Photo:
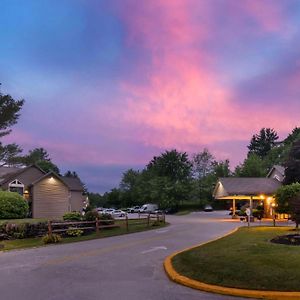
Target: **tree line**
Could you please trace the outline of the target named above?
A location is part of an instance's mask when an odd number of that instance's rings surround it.
[[[157,203],[161,208],[186,207],[200,208],[209,203],[213,203],[212,193],[218,178],[235,176],[238,177],[265,177],[274,164],[288,166],[293,145],[300,139],[300,128],[296,127],[292,131],[284,140],[280,141],[277,132],[271,128],[262,128],[258,133],[253,135],[249,142],[247,156],[243,162],[235,167],[233,172],[230,168],[230,163],[228,159],[218,161],[209,150],[205,148],[201,151],[190,156],[185,152],[181,152],[175,149],[165,151],[158,156],[154,156],[143,170],[136,170],[130,169],[123,173],[119,186],[104,194],[92,193],[89,194],[90,202],[92,206],[106,206],[127,207],[135,205],[141,205],[148,202]],[[214,204],[222,205],[223,203],[218,202]]]

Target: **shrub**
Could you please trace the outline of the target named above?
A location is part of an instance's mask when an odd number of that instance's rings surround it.
[[[82,217],[80,213],[78,212],[67,212],[69,213],[65,213],[63,216],[63,220],[68,221],[81,221]]]
[[[87,221],[94,221],[97,219],[95,218],[100,218],[100,217],[97,211],[89,211],[84,215],[84,219]]]
[[[28,215],[29,207],[27,201],[22,198],[18,193],[2,191],[0,191],[0,219],[15,219],[24,218]]]
[[[99,220],[114,220],[113,216],[110,214],[102,214],[99,216]]]
[[[83,230],[75,228],[70,228],[66,231],[67,235],[77,237],[81,236],[84,232]]]
[[[46,234],[42,239],[42,240],[45,244],[54,243],[59,243],[62,239],[62,237],[60,235],[56,234],[50,234],[52,235]]]

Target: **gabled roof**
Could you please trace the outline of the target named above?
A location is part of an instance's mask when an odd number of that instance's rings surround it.
[[[82,191],[84,190],[83,185],[79,178],[71,177],[61,176],[61,178],[69,188],[72,191]]]
[[[270,170],[268,174],[267,175],[268,178],[274,169],[278,171],[284,178],[285,174],[285,168],[283,166],[279,165],[274,165]]]
[[[280,181],[270,178],[247,178],[230,177],[226,178],[220,178],[218,183],[215,189],[214,194],[218,198],[224,197],[232,195],[245,195],[247,196],[264,194],[267,195],[273,195],[276,191],[281,185]]]
[[[62,177],[55,173],[56,172],[50,171],[33,182],[32,181],[32,185],[34,185],[41,181],[42,180],[50,176],[52,176],[59,180],[60,181],[69,189],[69,187],[62,179]]]
[[[13,179],[29,169],[33,167],[38,169],[39,170],[43,173],[45,173],[43,170],[36,165],[32,164],[34,165],[32,165],[25,167],[0,167],[0,184],[2,184],[8,181]]]

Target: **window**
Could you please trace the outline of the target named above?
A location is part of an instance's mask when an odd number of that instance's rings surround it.
[[[24,184],[23,184],[18,180],[16,179],[10,183],[9,184],[9,191],[12,192],[16,192],[20,194],[22,196],[23,196],[24,190]]]

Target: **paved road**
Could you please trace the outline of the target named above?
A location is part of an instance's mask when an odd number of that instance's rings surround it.
[[[164,273],[163,266],[163,261],[165,257],[173,252],[222,235],[236,227],[239,223],[230,222],[225,212],[200,213],[183,216],[167,216],[167,220],[172,224],[166,228],[122,236],[64,245],[58,245],[33,249],[0,253],[0,300],[90,300],[94,299],[111,300],[117,299],[132,300],[179,300],[187,299],[192,300],[197,299],[239,299],[235,297],[228,297],[200,292],[171,282]]]

